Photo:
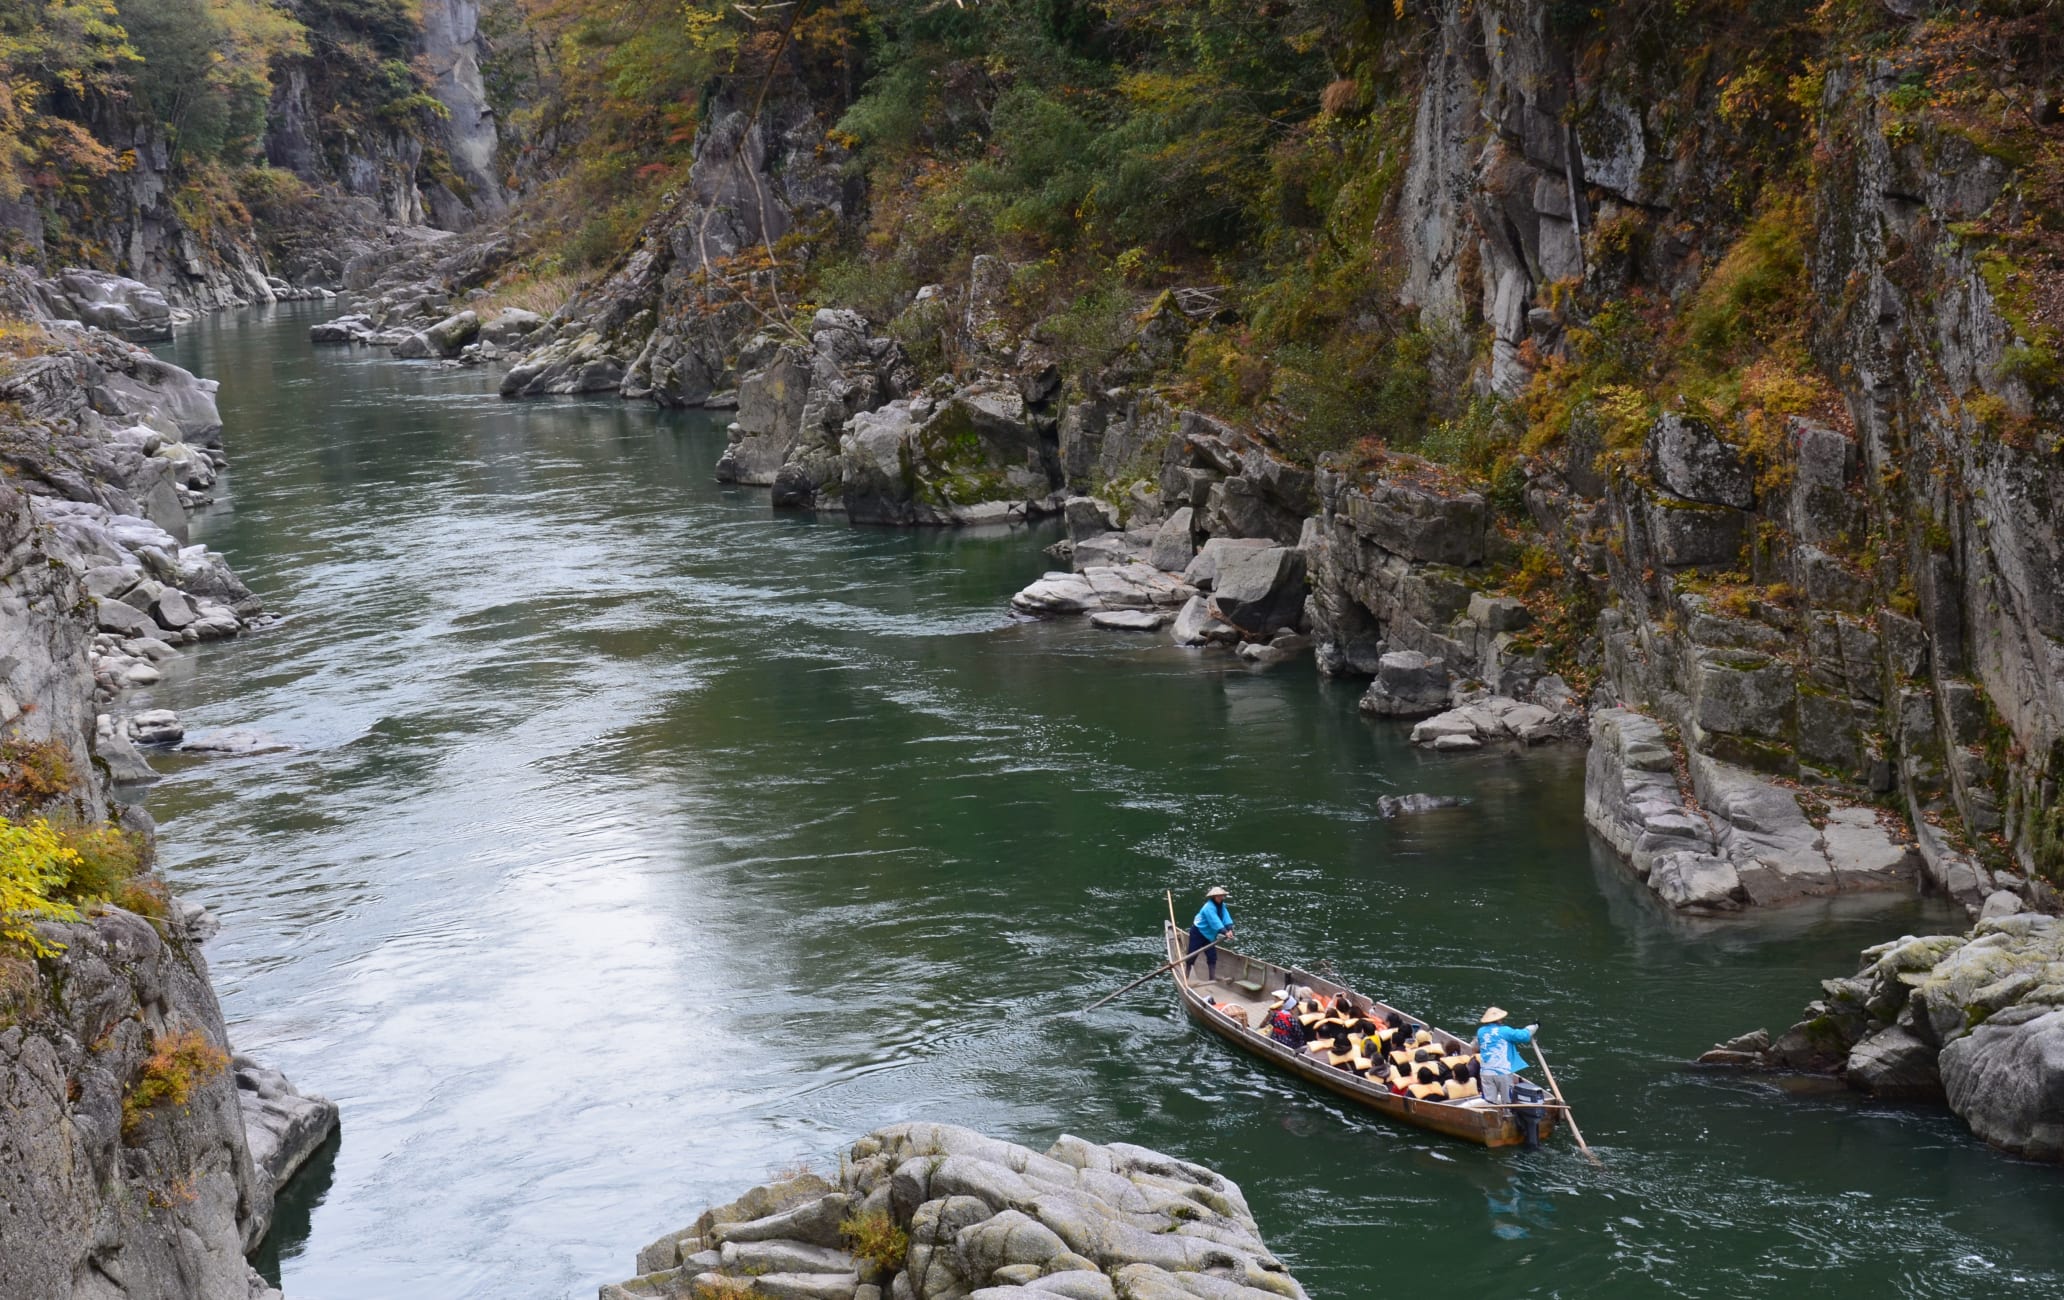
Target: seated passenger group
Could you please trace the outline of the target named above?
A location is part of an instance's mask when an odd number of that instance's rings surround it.
[[[1357,1003],[1350,993],[1328,998],[1302,986],[1277,990],[1259,1032],[1396,1094],[1422,1100],[1465,1101],[1479,1096],[1480,1061],[1468,1045],[1441,1045],[1428,1028],[1392,1012],[1377,1020],[1370,1005]],[[1219,1011],[1245,1023],[1245,1012],[1235,1003],[1214,1004]]]

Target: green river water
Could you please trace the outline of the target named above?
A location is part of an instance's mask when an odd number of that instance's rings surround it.
[[[343,1133],[291,1193],[264,1261],[295,1299],[584,1296],[631,1271],[636,1248],[786,1164],[829,1166],[851,1138],[898,1119],[946,1119],[1040,1146],[1062,1133],[1147,1144],[1211,1164],[1245,1186],[1266,1236],[1316,1296],[2064,1296],[2064,1191],[2057,1172],[1991,1153],[1941,1110],[1868,1104],[1685,1070],[1686,1058],[1752,1026],[1778,1028],[1867,942],[1961,922],[1914,900],[1711,925],[1667,916],[1582,825],[1579,751],[1426,757],[1303,664],[1259,673],[1150,638],[1010,620],[1007,597],[1045,568],[1046,532],[891,532],[773,513],[763,492],[713,483],[724,419],[599,401],[504,404],[490,376],[307,343],[313,307],[216,315],[185,331],[167,356],[219,381],[233,468],[201,529],[284,621],[188,658],[150,697],[202,730],[256,729],[293,748],[238,760],[174,760],[153,794],[168,876],[226,922],[208,950],[238,1045],[342,1105]],[[1070,1012],[1155,964],[1166,888],[1186,911],[1213,882],[1230,886],[1245,945],[1285,961],[1331,959],[1347,982],[1462,1030],[1487,1000],[1544,1023],[1543,1040],[1605,1169],[1591,1170],[1563,1139],[1540,1153],[1486,1152],[1354,1112],[1190,1027],[1160,981],[1084,1018]],[[1377,796],[1419,790],[1470,795],[1468,809],[1383,823]]]

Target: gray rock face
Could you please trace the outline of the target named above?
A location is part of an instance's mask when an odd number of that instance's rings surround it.
[[[1721,440],[1710,426],[1703,421],[1668,412],[1657,419],[1648,434],[1647,447],[1656,481],[1679,497],[1691,501],[1746,510],[1754,505],[1754,477],[1739,451]]]
[[[196,1070],[195,1087],[186,1106],[159,1105],[125,1120],[122,1101],[157,1042],[190,1033],[219,1053],[225,1041],[221,1018],[199,952],[162,939],[147,920],[111,909],[87,923],[46,927],[48,937],[62,943],[63,999],[34,1020],[0,1031],[0,1208],[0,1258],[6,1259],[5,1293],[42,1300],[185,1300],[190,1296],[247,1298],[270,1294],[243,1259],[269,1213],[270,1197],[253,1170],[225,1053],[218,1068]]]
[[[479,334],[481,327],[478,315],[470,310],[463,310],[444,318],[422,331],[422,336],[436,355],[449,358],[455,356]]]
[[[1157,529],[1148,562],[1158,569],[1173,573],[1183,573],[1196,556],[1196,546],[1193,533],[1193,508],[1186,506],[1174,511]]]
[[[758,1189],[643,1249],[636,1260],[642,1277],[601,1291],[605,1300],[651,1294],[735,1294],[799,1300],[968,1300],[973,1297],[1170,1297],[1176,1300],[1245,1296],[1303,1300],[1304,1290],[1265,1246],[1239,1187],[1202,1166],[1125,1143],[1098,1146],[1066,1135],[1043,1154],[946,1124],[895,1125],[860,1140],[842,1157],[837,1187],[810,1175]],[[910,1248],[900,1261],[859,1260],[823,1238],[835,1215],[880,1215],[907,1233]],[[788,1239],[769,1234],[792,1227],[801,1235]]]
[[[152,342],[172,339],[173,331],[170,308],[162,292],[143,283],[122,276],[78,268],[61,271],[56,282],[76,318],[132,342]]]
[[[737,418],[731,430],[731,440],[715,468],[718,481],[771,485],[801,436],[803,412],[811,381],[808,357],[798,347],[769,345],[759,351],[766,359],[739,377]]]
[[[1852,1087],[1889,1100],[1941,1100],[1945,1095],[1934,1046],[1896,1024],[1860,1042],[1850,1053],[1843,1073]]]
[[[1674,758],[1659,724],[1642,714],[1614,708],[1593,715],[1586,775],[1586,819],[1619,850],[1656,893],[1674,907],[1711,911],[1777,905],[1839,893],[1909,888],[1916,877],[1918,855],[1869,808],[1838,805],[1829,809],[1820,827],[1810,820],[1794,792],[1752,772],[1691,750],[1686,761],[1700,811],[1694,811],[1677,777]]]
[[[1943,1050],[1940,1061],[1942,1082],[1952,1109],[1965,1119],[1980,1138],[2011,1152],[2034,1159],[2064,1160],[2064,1011],[2033,1004],[2004,1011]]]
[[[1862,969],[1853,977],[1822,982],[1826,997],[1807,1006],[1804,1019],[1776,1040],[1733,1051],[1724,1046],[1706,1057],[1713,1063],[1764,1069],[1815,1069],[1841,1073],[1852,1086],[1889,1098],[1915,1100],[1943,1099],[1984,1140],[2031,1159],[2064,1160],[2064,917],[2024,913],[1981,921],[1968,935],[1907,936],[1864,950]]]

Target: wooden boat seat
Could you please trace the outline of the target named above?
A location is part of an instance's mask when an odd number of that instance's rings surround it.
[[[1228,980],[1232,986],[1239,989],[1252,998],[1259,999],[1266,990],[1267,970],[1251,960],[1247,960],[1241,978]]]

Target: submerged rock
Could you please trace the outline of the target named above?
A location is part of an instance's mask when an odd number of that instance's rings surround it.
[[[848,1300],[1043,1297],[1153,1298],[1246,1297],[1304,1300],[1304,1290],[1265,1245],[1239,1186],[1203,1166],[1128,1143],[1100,1146],[1066,1135],[1042,1153],[947,1124],[911,1123],[879,1130],[840,1155],[837,1184],[808,1173],[757,1189],[645,1247],[637,1256],[638,1278],[600,1288],[600,1300],[630,1300],[634,1297],[766,1297],[770,1300]]]
[[[1471,802],[1467,797],[1415,793],[1402,796],[1380,796],[1377,803],[1378,815],[1389,821],[1399,816],[1430,812],[1443,809],[1467,806]]]

